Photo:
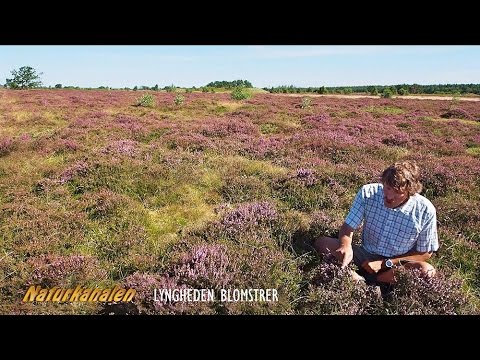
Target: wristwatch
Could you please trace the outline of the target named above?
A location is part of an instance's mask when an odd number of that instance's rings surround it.
[[[386,268],[391,269],[394,267],[394,264],[392,260],[390,259],[386,259],[385,264]]]

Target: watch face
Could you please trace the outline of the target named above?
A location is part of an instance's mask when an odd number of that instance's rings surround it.
[[[385,263],[385,266],[388,268],[392,268],[393,266],[393,261],[391,259],[387,259]]]

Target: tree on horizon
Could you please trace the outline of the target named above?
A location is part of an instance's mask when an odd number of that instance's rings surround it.
[[[6,87],[13,89],[23,89],[39,87],[42,85],[40,78],[41,73],[37,73],[37,72],[33,67],[29,66],[23,66],[16,70],[12,70],[11,73],[14,77],[10,79],[6,78]]]

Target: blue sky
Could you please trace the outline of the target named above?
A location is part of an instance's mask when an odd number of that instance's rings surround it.
[[[114,87],[152,86],[157,84],[161,87],[173,84],[181,87],[202,86],[212,81],[249,80],[255,87],[267,87],[285,85],[292,85],[301,87],[410,84],[480,83],[480,46],[358,46],[275,46],[271,45],[263,46],[199,46],[109,46],[98,45],[94,46],[0,46],[0,84],[4,84],[6,78],[11,78],[11,71],[25,65],[30,66],[43,73],[41,79],[46,86],[58,84],[85,87],[109,86]]]

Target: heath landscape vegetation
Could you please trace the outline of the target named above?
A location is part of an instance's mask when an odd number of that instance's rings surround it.
[[[102,90],[49,89],[21,90],[2,89],[0,93],[0,314],[88,314],[111,313],[153,314],[478,314],[480,302],[480,102],[406,99],[394,98],[346,98],[289,96],[256,92],[201,92]],[[383,169],[394,161],[414,158],[423,170],[424,193],[437,208],[440,250],[431,258],[440,275],[429,280],[404,274],[388,296],[380,298],[373,287],[353,282],[338,265],[318,256],[310,245],[316,237],[326,234],[335,236],[358,189],[365,183],[377,182]],[[137,291],[132,303],[122,307],[100,302],[21,302],[29,285],[69,287],[134,287]],[[154,288],[277,288],[278,302],[233,302],[163,303],[154,301]]]

